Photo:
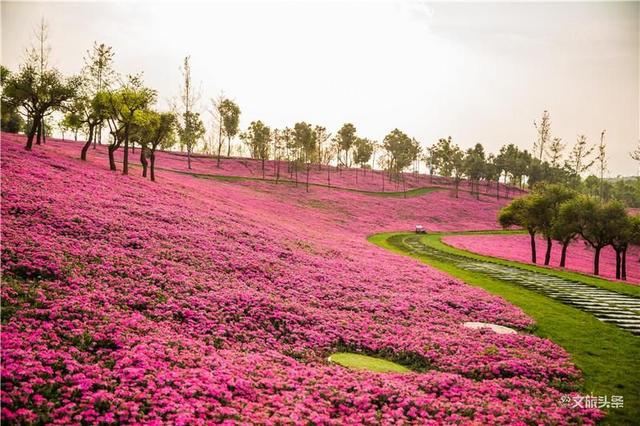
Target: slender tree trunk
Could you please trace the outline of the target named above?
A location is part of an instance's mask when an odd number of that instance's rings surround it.
[[[87,158],[87,152],[93,141],[94,132],[91,126],[88,135],[88,139],[84,145],[81,151],[81,160],[86,162]]]
[[[123,169],[122,174],[124,175],[128,175],[128,163],[129,145],[128,147],[129,141],[129,131],[128,124],[126,128],[125,126],[124,143],[123,164]]]
[[[594,265],[594,269],[593,271],[594,275],[599,275],[599,265],[600,257],[601,247],[597,247],[595,248]]]
[[[227,157],[230,157],[230,149],[231,137],[228,137],[228,144]]]
[[[187,153],[188,165],[188,169],[191,170],[191,150],[188,146],[187,149]]]
[[[31,151],[32,149],[34,139],[37,129],[37,122],[34,118],[33,124],[32,124],[28,134],[26,146],[25,145],[25,150]]]
[[[76,128],[74,131],[74,141],[76,141],[77,143],[78,137],[78,131]]]
[[[620,279],[621,275],[621,249],[617,247],[614,247],[615,252],[616,256],[616,268],[615,266],[616,279]]]
[[[108,150],[110,169],[111,171],[115,171],[117,170],[114,153],[118,149],[119,145],[115,144],[112,144],[108,146]]]
[[[41,145],[42,127],[42,118],[39,122],[38,120],[36,135],[36,145]]]
[[[140,147],[140,161],[143,169],[142,176],[142,177],[146,178],[147,177],[147,173],[148,163],[146,156],[146,149],[144,145]]]
[[[150,180],[153,182],[155,182],[155,148],[151,150],[150,157]]]
[[[627,277],[627,273],[626,262],[628,246],[625,246],[622,251],[621,262],[621,279],[626,281]]]
[[[562,244],[561,258],[560,263],[560,267],[563,268],[565,267],[566,263],[566,258],[567,250],[569,243],[569,241],[564,241]]]
[[[331,172],[331,165],[328,164],[327,167],[327,179],[329,190],[331,187],[331,178],[330,180]]]
[[[45,120],[43,117],[42,122],[42,144],[45,144],[46,142],[46,129]]]
[[[548,237],[547,238],[547,245],[546,249],[544,265],[546,266],[549,265],[550,261],[551,254],[552,248],[552,239]]]
[[[532,263],[536,264],[537,262],[536,249],[535,232],[529,231],[531,248]]]
[[[306,192],[309,192],[309,181],[310,167],[311,167],[310,163],[307,163],[306,178]]]
[[[262,162],[262,178],[264,181],[265,177],[265,159],[263,155]]]

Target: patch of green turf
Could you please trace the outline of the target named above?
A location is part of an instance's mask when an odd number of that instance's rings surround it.
[[[393,372],[400,373],[411,372],[411,370],[406,367],[396,363],[383,359],[360,354],[341,352],[332,354],[329,358],[330,361],[345,367],[354,369],[371,371],[376,372]]]
[[[435,260],[423,255],[409,252],[402,242],[403,237],[415,234],[401,233],[387,233],[370,236],[368,241],[394,252],[409,256],[452,275],[472,285],[480,287],[491,293],[499,296],[519,307],[537,322],[530,331],[535,335],[552,340],[570,353],[572,362],[582,370],[584,378],[582,393],[603,396],[622,395],[624,399],[624,408],[610,409],[603,423],[613,425],[625,425],[636,424],[640,416],[640,369],[637,364],[640,357],[640,338],[613,325],[598,320],[592,315],[535,292],[511,283],[490,278],[483,274],[460,269],[451,264]],[[426,238],[436,238],[429,234]]]

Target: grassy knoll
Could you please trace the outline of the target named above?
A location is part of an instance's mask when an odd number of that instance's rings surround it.
[[[404,237],[414,234],[398,233],[387,233],[370,236],[368,240],[377,245],[397,253],[410,256],[443,271],[472,285],[480,287],[491,293],[499,296],[519,307],[536,321],[536,325],[529,331],[538,336],[550,339],[567,350],[576,366],[581,369],[584,375],[583,393],[603,396],[620,395],[624,396],[624,408],[610,409],[604,424],[619,425],[635,424],[640,418],[640,370],[637,363],[640,358],[640,338],[613,325],[600,321],[590,314],[514,284],[490,278],[483,274],[460,269],[448,263],[441,262],[420,254],[410,253],[402,241]],[[587,276],[542,268],[537,268],[550,275],[557,273],[566,278],[568,274],[588,284],[599,285],[594,282],[587,282]],[[424,240],[436,247],[451,250],[456,250],[440,242],[437,234],[425,236]],[[478,259],[495,261],[495,259],[474,255]],[[531,266],[504,261],[506,265]],[[625,284],[610,283],[621,287]],[[466,253],[462,249],[454,252]]]

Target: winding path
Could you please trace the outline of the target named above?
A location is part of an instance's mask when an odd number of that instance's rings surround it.
[[[401,241],[407,251],[453,265],[460,269],[484,274],[492,278],[516,284],[592,314],[601,321],[611,323],[636,335],[640,335],[640,298],[635,297],[596,287],[568,279],[529,270],[476,259],[443,251],[427,245],[421,241],[421,236],[404,236]]]

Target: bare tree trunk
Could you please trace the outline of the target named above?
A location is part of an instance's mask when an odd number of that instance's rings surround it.
[[[564,241],[562,245],[561,258],[560,263],[560,267],[563,268],[565,267],[566,263],[566,258],[567,250],[569,243],[569,241]]]
[[[36,145],[41,145],[42,127],[42,120],[38,121],[36,135]]]
[[[92,128],[90,128],[88,136],[89,136],[81,151],[81,160],[86,162],[87,158],[87,152],[93,140],[93,137],[94,133]]]
[[[153,182],[155,182],[155,149],[152,149],[150,156],[150,180]]]
[[[37,122],[34,118],[34,120],[28,134],[27,141],[25,148],[25,150],[31,151],[32,149],[34,139],[37,129]]]
[[[531,252],[532,259],[532,263],[537,263],[536,249],[535,232],[529,231],[530,236]]]
[[[627,269],[626,265],[627,251],[628,247],[626,246],[625,246],[622,251],[621,268],[621,279],[626,281],[627,277]]]
[[[140,149],[140,161],[143,168],[142,177],[146,178],[147,177],[147,173],[148,163],[146,156],[146,149],[144,145],[142,145]]]
[[[114,154],[117,149],[118,149],[119,145],[120,144],[113,144],[108,146],[108,152],[109,158],[110,170],[115,171],[117,170]]]
[[[621,251],[618,247],[614,247],[616,256],[616,262],[615,273],[616,279],[620,279],[621,275]]]
[[[191,150],[188,146],[187,149],[187,153],[188,165],[188,169],[191,170]]]
[[[310,165],[311,167],[310,163],[307,163],[306,178],[306,192],[309,192],[309,183]]]
[[[122,174],[124,175],[128,175],[128,157],[129,151],[128,147],[129,141],[129,129],[128,124],[125,128],[124,140],[124,144],[123,165],[123,169]]]
[[[551,254],[552,248],[552,242],[551,238],[547,237],[547,245],[546,249],[544,265],[549,265],[550,261]]]
[[[599,275],[599,265],[600,257],[601,247],[597,246],[599,247],[595,247],[594,266],[594,267],[593,271],[594,275]]]

